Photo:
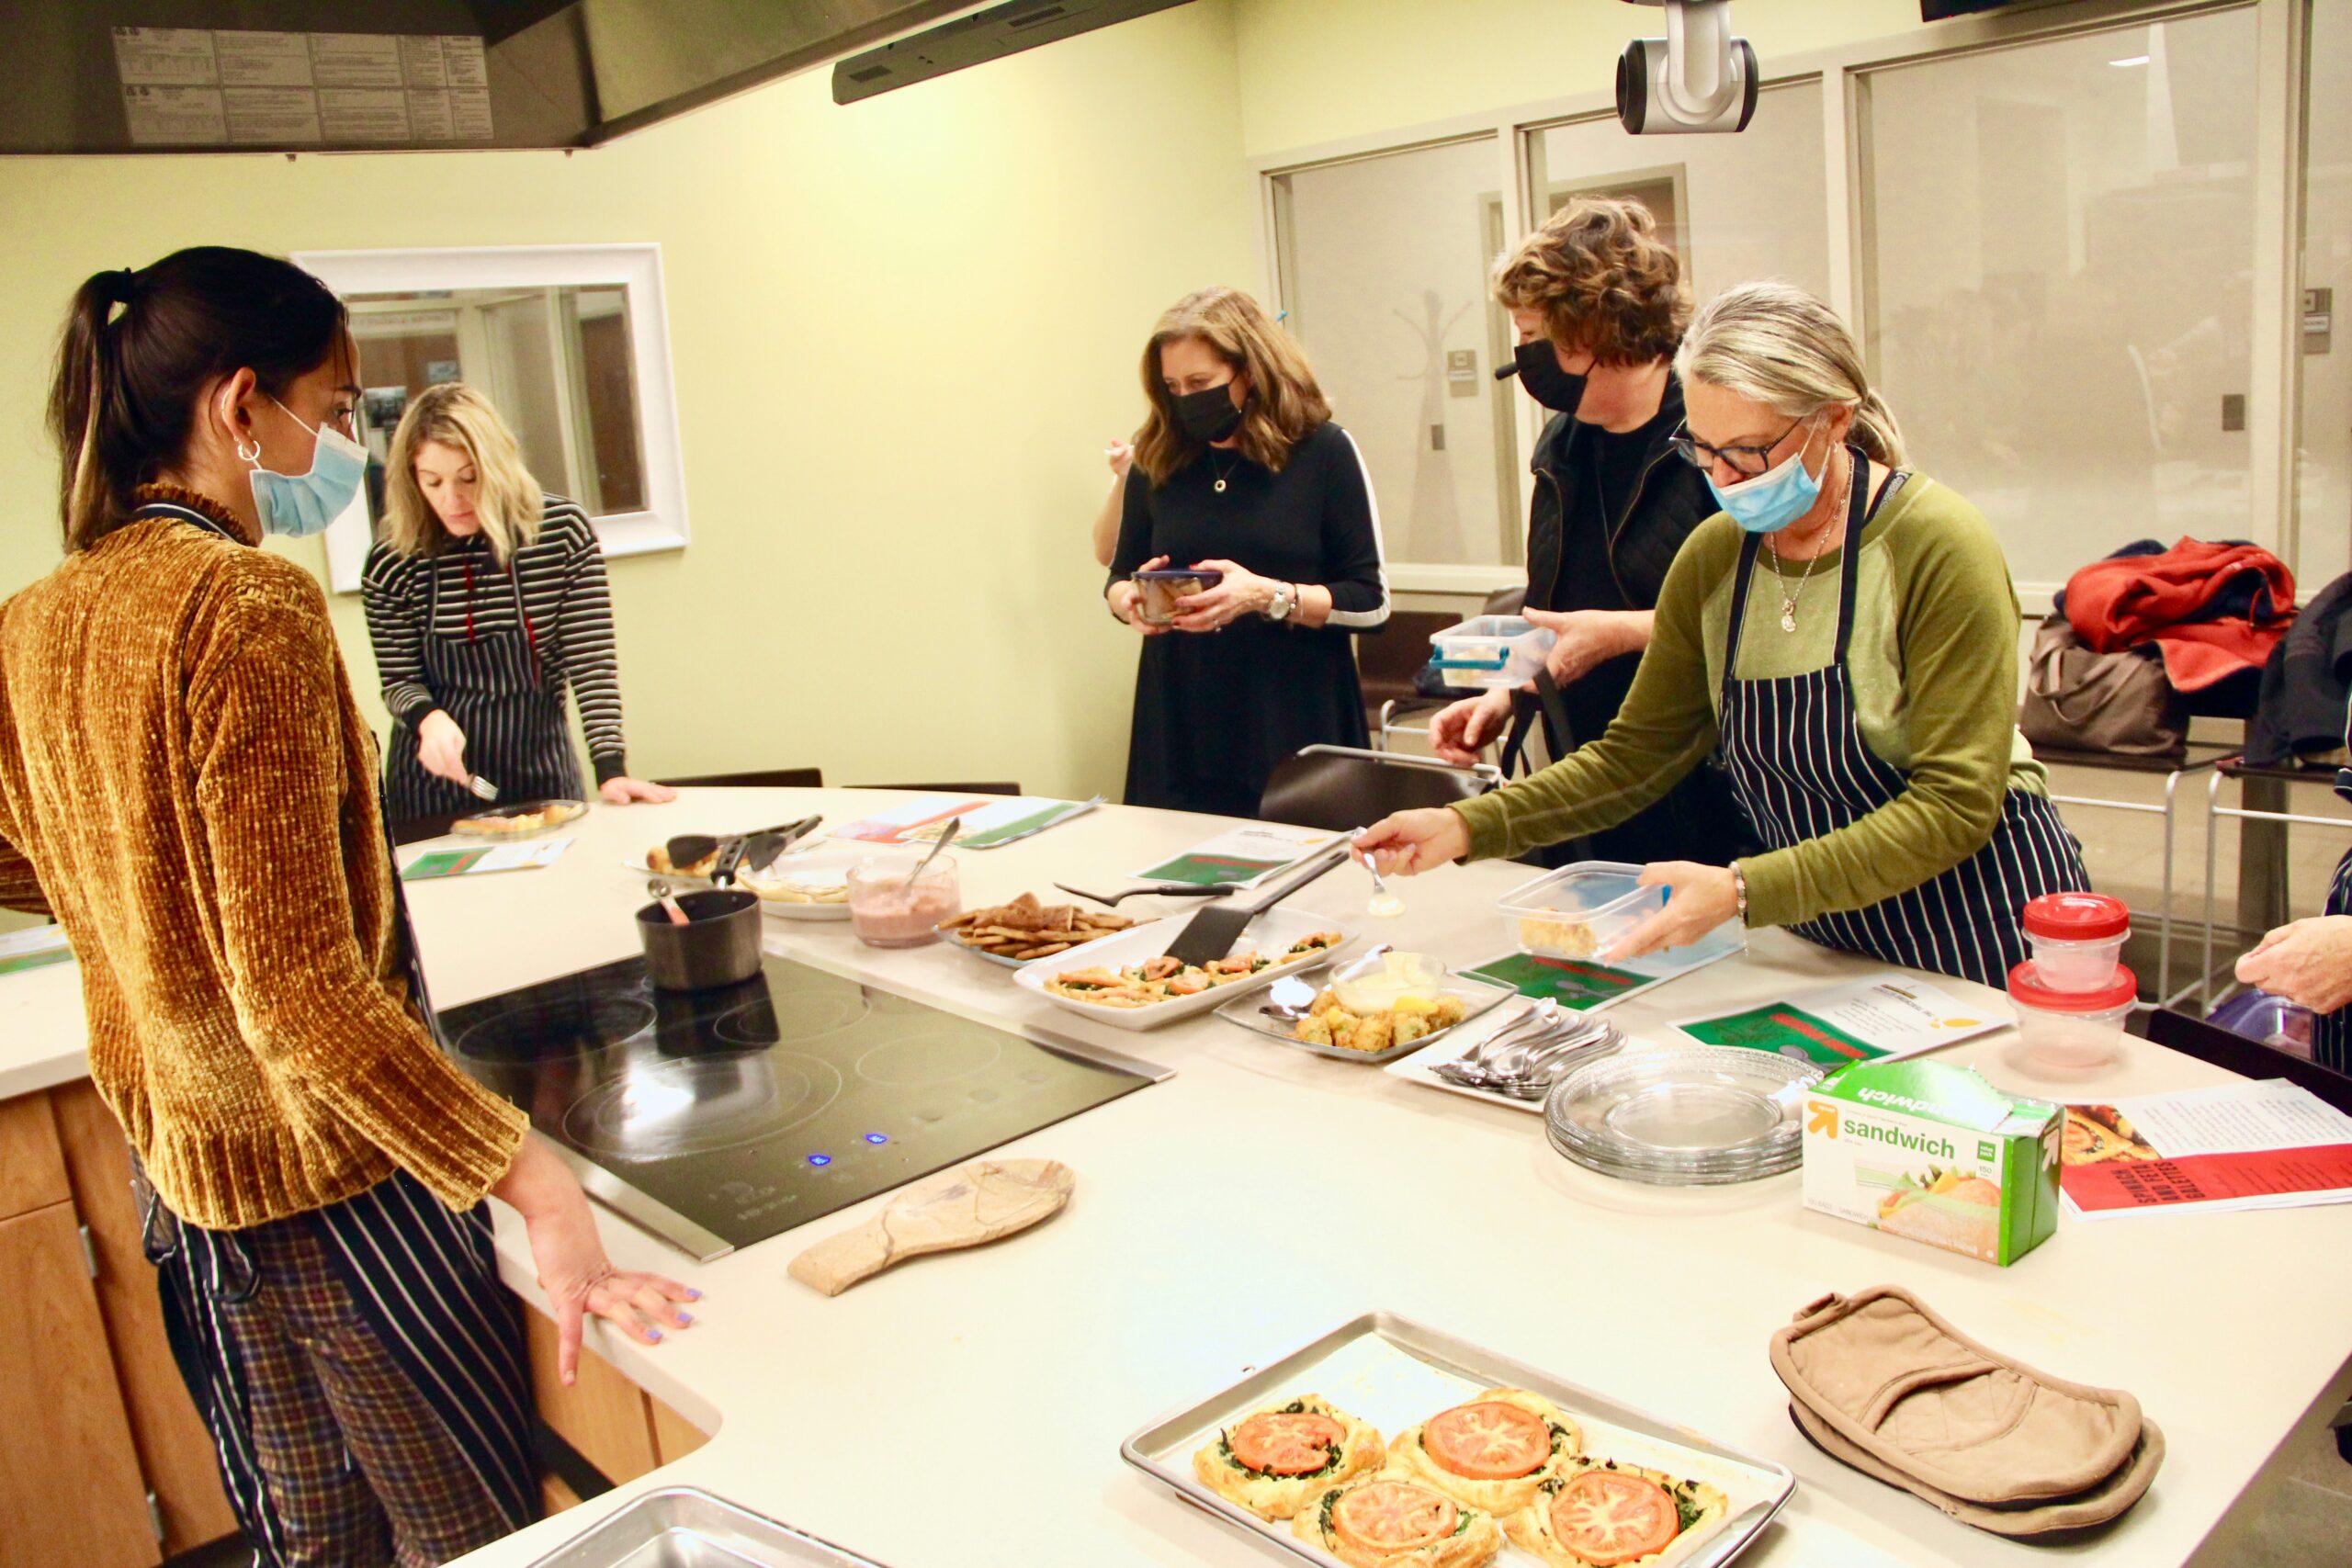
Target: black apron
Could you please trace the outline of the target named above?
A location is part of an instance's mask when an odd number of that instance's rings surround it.
[[[464,561],[468,597],[445,627],[439,590],[443,562],[437,558],[423,562],[429,589],[421,651],[426,687],[465,736],[468,769],[499,787],[503,805],[547,798],[585,798],[582,776],[566,721],[562,679],[547,683],[538,648],[538,634],[524,603],[518,575],[511,562],[504,575],[515,613],[513,628],[483,630],[475,626],[473,561]],[[418,759],[419,737],[413,725],[395,724],[386,756],[387,814],[395,821],[463,814],[481,805],[469,790],[425,772]]]
[[[1820,669],[1789,677],[1741,681],[1734,676],[1760,535],[1744,539],[1736,577],[1720,701],[1720,747],[1737,802],[1768,849],[1788,848],[1841,829],[1895,799],[1907,786],[1906,775],[1871,752],[1860,731],[1847,663],[1866,508],[1867,462],[1854,451],[1847,533],[1840,562],[1838,619],[1832,661]],[[1828,913],[1789,928],[1823,946],[1998,987],[2027,953],[2018,919],[2025,902],[2046,892],[2088,890],[2089,881],[2076,843],[2047,797],[2011,786],[1989,842],[1967,860],[1913,888],[1860,909]]]

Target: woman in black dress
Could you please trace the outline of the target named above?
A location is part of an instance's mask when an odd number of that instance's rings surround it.
[[[507,803],[586,796],[563,705],[567,688],[575,694],[601,798],[614,805],[674,799],[674,791],[628,776],[625,760],[616,650],[602,548],[584,513],[572,502],[543,493],[523,465],[514,438],[486,399],[459,382],[430,386],[408,405],[390,447],[384,533],[363,569],[363,600],[386,702],[395,722],[385,762],[388,817],[396,823],[480,808],[468,779],[485,778]]]
[[[1278,762],[1310,743],[1366,744],[1368,736],[1351,637],[1384,626],[1390,609],[1376,511],[1366,469],[1351,439],[1336,423],[1299,346],[1245,293],[1216,288],[1187,296],[1159,320],[1142,355],[1148,412],[1137,437],[1105,599],[1113,613],[1143,635],[1125,794],[1127,804],[1254,817],[1265,781]],[[1175,564],[1224,574],[1216,585],[1178,601],[1171,626],[1147,623],[1133,573]]]

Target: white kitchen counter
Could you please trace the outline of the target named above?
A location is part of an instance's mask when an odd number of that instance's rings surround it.
[[[527,1564],[639,1490],[691,1483],[899,1568],[1273,1562],[1272,1556],[1121,1462],[1125,1434],[1368,1309],[1390,1309],[1791,1466],[1800,1489],[1749,1557],[1757,1564],[2015,1564],[2058,1556],[2136,1567],[2183,1561],[2314,1402],[2341,1386],[2352,1334],[2352,1207],[2075,1224],[2006,1270],[1802,1211],[1794,1175],[1729,1190],[1660,1190],[1610,1181],[1567,1165],[1545,1145],[1539,1118],[1413,1086],[1373,1068],[1293,1053],[1210,1017],[1139,1035],[1074,1018],[1015,990],[1007,973],[941,945],[902,953],[863,948],[843,924],[768,921],[772,949],[940,1007],[1088,1039],[1176,1068],[1177,1077],[1007,1145],[1002,1153],[1059,1157],[1079,1174],[1067,1213],[995,1247],[912,1262],[827,1301],[786,1277],[800,1247],[869,1218],[882,1197],[703,1267],[606,1214],[615,1260],[670,1273],[704,1289],[696,1325],[651,1348],[597,1333],[591,1341],[632,1378],[718,1435],[685,1460],[463,1560],[468,1568]],[[1984,1535],[1820,1455],[1793,1429],[1765,1352],[1770,1333],[1816,1295],[1883,1282],[1905,1284],[1968,1332],[2064,1378],[2131,1389],[2165,1433],[2170,1452],[2149,1497],[2103,1537],[2053,1550]],[[554,868],[410,889],[435,998],[447,1007],[633,953],[641,884],[620,862],[671,833],[778,822],[814,808],[841,822],[888,804],[871,792],[695,792],[670,807],[597,808]],[[1109,808],[1018,845],[959,856],[967,904],[1069,881],[1101,888],[1215,830],[1204,818]],[[1655,1038],[1666,1020],[1876,968],[1768,931],[1750,952],[1619,1006],[1619,1025]],[[1528,873],[1507,863],[1452,869],[1398,884],[1410,909],[1376,935],[1467,965],[1509,945],[1492,898]],[[0,1092],[18,1092],[80,1073],[81,1015],[63,968],[0,980]],[[2092,1080],[2052,1080],[2021,1065],[2008,1031],[1944,1051],[2018,1092],[2100,1100],[2222,1080],[2220,1070],[2134,1040],[2122,1065]],[[1361,927],[1366,879],[1341,867],[1295,902]],[[501,1247],[509,1280],[536,1298],[518,1223],[501,1209]]]

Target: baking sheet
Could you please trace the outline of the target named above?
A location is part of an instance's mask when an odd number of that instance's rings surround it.
[[[871,1559],[764,1517],[697,1488],[672,1487],[643,1494],[548,1554],[534,1560],[531,1568],[881,1568]]]
[[[1490,1010],[1515,998],[1518,994],[1509,987],[1464,976],[1452,975],[1437,987],[1444,994],[1460,997],[1470,1008],[1462,1022],[1383,1051],[1366,1052],[1302,1041],[1292,1036],[1292,1026],[1269,1017],[1260,1010],[1270,1000],[1269,987],[1229,1000],[1215,1010],[1219,1018],[1261,1035],[1283,1047],[1334,1059],[1369,1065],[1385,1065],[1467,1032],[1466,1037],[1484,1037],[1484,1032],[1469,1027]],[[1295,982],[1320,993],[1321,982],[1300,979]]]
[[[1191,1456],[1239,1417],[1272,1402],[1309,1393],[1319,1394],[1389,1438],[1490,1387],[1521,1387],[1546,1396],[1585,1427],[1584,1452],[1714,1484],[1731,1499],[1724,1522],[1671,1560],[1676,1568],[1715,1568],[1738,1557],[1794,1491],[1795,1480],[1789,1469],[1717,1444],[1699,1434],[1393,1314],[1375,1312],[1364,1314],[1198,1403],[1182,1408],[1136,1432],[1122,1445],[1121,1457],[1189,1502],[1256,1535],[1273,1551],[1327,1568],[1332,1559],[1292,1535],[1290,1521],[1264,1521],[1204,1487],[1193,1475]],[[1496,1562],[1521,1568],[1541,1568],[1541,1559],[1507,1541]]]

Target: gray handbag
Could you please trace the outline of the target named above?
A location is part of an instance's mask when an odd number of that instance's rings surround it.
[[[2035,748],[2135,756],[2177,756],[2183,752],[2189,717],[2182,699],[2167,679],[2162,660],[2150,650],[2127,649],[2101,654],[2084,645],[2064,615],[2053,615],[2043,621],[2035,635],[2018,721],[2021,731]]]

